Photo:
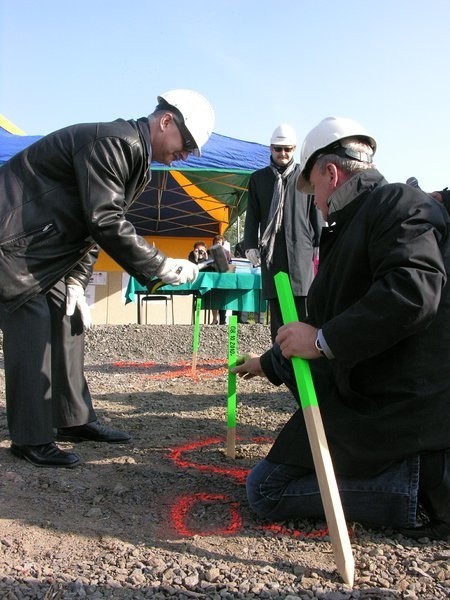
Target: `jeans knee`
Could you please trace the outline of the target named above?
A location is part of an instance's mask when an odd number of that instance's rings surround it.
[[[264,459],[252,469],[246,479],[246,490],[248,502],[251,509],[261,517],[265,517],[270,511],[274,503],[274,501],[269,500],[264,492],[264,483],[267,479],[266,466]]]

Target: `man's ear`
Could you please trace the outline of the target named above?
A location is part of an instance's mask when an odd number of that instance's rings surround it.
[[[341,180],[340,182],[340,172],[338,168],[334,163],[331,162],[326,165],[326,173],[329,179],[330,187],[331,185],[332,189],[336,189],[342,182]]]
[[[173,120],[173,116],[172,114],[167,112],[160,119],[160,128],[163,132],[168,127]]]

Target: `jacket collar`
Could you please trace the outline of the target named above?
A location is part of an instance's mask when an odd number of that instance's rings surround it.
[[[140,132],[144,140],[146,149],[148,154],[148,164],[150,168],[152,157],[152,152],[150,138],[149,121],[147,117],[142,117],[137,120],[137,124]]]
[[[328,219],[330,222],[330,216],[334,213],[341,210],[353,201],[364,192],[369,192],[378,186],[387,184],[387,182],[381,173],[375,169],[368,169],[359,172],[349,179],[332,194],[328,200],[329,210],[329,215]]]

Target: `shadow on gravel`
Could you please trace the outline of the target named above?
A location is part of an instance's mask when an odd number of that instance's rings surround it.
[[[82,462],[76,469],[39,469],[10,455],[4,412],[1,416],[3,438],[0,444],[0,462],[2,467],[0,516],[5,519],[13,519],[55,531],[92,536],[113,535],[134,544],[193,536],[238,535],[257,524],[247,509],[244,484],[246,474],[256,462],[266,454],[275,436],[275,420],[261,416],[268,399],[264,394],[247,397],[243,395],[238,407],[236,459],[226,457],[226,406],[223,395],[202,394],[182,396],[162,390],[144,393],[94,395],[94,400],[99,418],[108,425],[130,431],[134,439],[132,444],[121,445],[87,442],[76,444],[61,443],[61,448],[72,449],[80,455]]]

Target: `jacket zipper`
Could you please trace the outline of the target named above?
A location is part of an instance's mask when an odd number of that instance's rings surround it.
[[[47,224],[34,229],[29,231],[24,232],[20,234],[15,234],[9,238],[5,239],[0,242],[0,246],[2,246],[21,239],[34,235],[38,233],[46,233],[54,229],[53,223],[47,223]]]

